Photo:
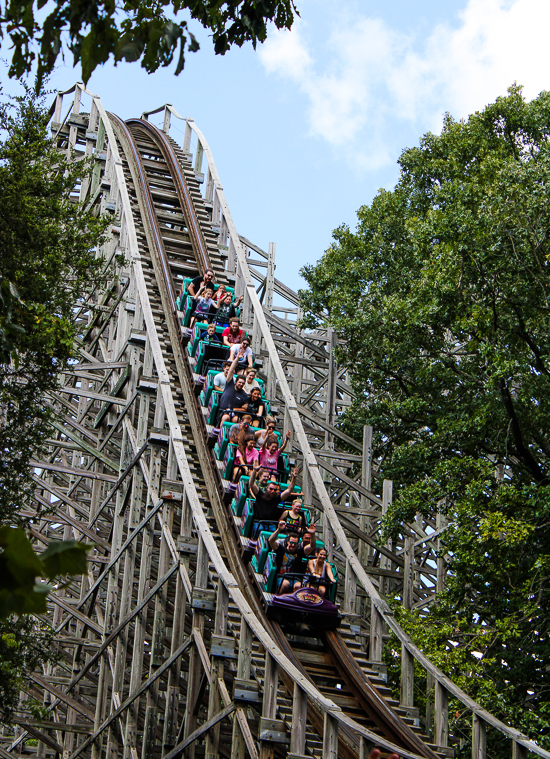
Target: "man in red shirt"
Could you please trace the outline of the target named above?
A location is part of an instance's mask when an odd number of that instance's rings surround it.
[[[229,326],[222,332],[223,344],[227,346],[230,346],[234,344],[240,344],[245,337],[245,332],[241,328],[239,318],[233,317],[229,322]]]

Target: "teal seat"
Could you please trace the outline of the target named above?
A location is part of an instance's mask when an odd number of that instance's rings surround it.
[[[241,515],[241,523],[240,528],[241,534],[245,537],[249,537],[251,528],[254,520],[254,500],[250,498],[247,498]]]
[[[213,369],[208,371],[204,385],[199,397],[202,406],[207,407],[214,387],[214,377],[219,373],[218,370]]]
[[[251,477],[245,476],[240,477],[234,497],[231,503],[231,507],[233,512],[237,517],[241,516],[248,493],[248,484]]]
[[[220,344],[208,343],[201,341],[198,344],[198,348],[196,356],[195,369],[195,373],[201,374],[203,367],[206,367],[208,361],[212,360],[216,360],[220,362],[220,365],[227,359],[229,352],[226,346]]]
[[[214,390],[211,393],[207,408],[208,410],[207,423],[211,425],[215,425],[217,421],[218,414],[219,408],[219,404],[221,397],[222,393]]]
[[[207,322],[197,322],[193,328],[193,333],[187,347],[188,352],[191,356],[195,356],[199,345],[200,335],[202,332],[206,330],[209,326]],[[221,339],[221,335],[223,331],[223,327],[216,327],[216,333]]]
[[[237,445],[230,443],[226,448],[223,461],[225,466],[224,473],[223,475],[225,479],[230,480],[232,479],[233,469],[235,465],[235,460],[237,449]]]
[[[193,310],[193,298],[189,295],[183,295],[179,310],[183,312],[183,316],[182,323],[184,327],[189,327]]]
[[[225,455],[226,449],[229,442],[229,431],[233,424],[231,421],[226,421],[220,428],[218,439],[214,448],[214,454],[217,460],[223,460]],[[215,391],[212,395],[218,395]]]
[[[256,573],[262,574],[267,557],[271,549],[270,549],[268,541],[271,533],[267,531],[263,531],[258,535],[254,554],[251,560],[251,565]]]

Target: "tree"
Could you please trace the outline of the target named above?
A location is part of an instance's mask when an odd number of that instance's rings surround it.
[[[528,104],[516,85],[507,95],[465,121],[457,122],[447,115],[441,135],[426,134],[418,147],[403,151],[400,160],[401,176],[393,191],[380,191],[370,206],[360,208],[356,233],[343,226],[334,232],[334,242],[317,265],[303,269],[309,288],[301,293],[306,325],[330,324],[344,340],[338,351],[338,361],[349,369],[357,400],[340,421],[346,431],[359,437],[362,424],[372,424],[376,432],[375,447],[383,477],[393,479],[398,492],[386,523],[387,534],[395,533],[418,512],[433,516],[439,507],[447,514],[446,547],[451,556],[448,586],[429,614],[431,653],[451,650],[448,635],[436,635],[446,625],[457,631],[452,646],[459,645],[471,660],[475,650],[480,666],[452,665],[450,675],[467,678],[474,695],[477,690],[475,671],[492,684],[480,697],[487,707],[550,748],[550,716],[547,707],[550,678],[546,665],[550,652],[550,599],[548,581],[550,566],[550,268],[550,94],[545,92]]]
[[[33,489],[29,462],[38,455],[49,430],[51,411],[43,399],[46,392],[57,388],[59,371],[63,369],[72,355],[76,323],[74,307],[83,298],[90,283],[108,277],[103,259],[95,255],[106,225],[105,221],[85,212],[80,204],[72,202],[69,193],[87,170],[83,165],[72,164],[59,153],[47,134],[47,114],[38,97],[29,92],[16,100],[16,109],[4,109],[0,127],[7,136],[0,146],[0,296],[0,451],[0,522],[19,522],[18,514]]]
[[[43,398],[58,386],[58,372],[66,367],[73,354],[73,341],[78,328],[75,306],[84,299],[87,287],[112,275],[97,251],[107,224],[70,199],[69,193],[88,169],[84,164],[73,165],[56,148],[47,135],[47,115],[40,98],[29,91],[10,105],[0,106],[0,174],[0,378],[0,719],[7,720],[16,703],[21,673],[55,657],[48,633],[41,622],[11,614],[43,613],[49,585],[35,583],[36,579],[78,574],[85,570],[87,547],[73,541],[58,541],[37,556],[23,529],[28,521],[21,513],[34,492],[30,461],[40,456],[54,414]]]
[[[36,64],[38,86],[45,75],[52,72],[60,54],[64,56],[64,40],[68,37],[67,48],[73,56],[75,65],[80,62],[85,83],[97,66],[104,63],[112,56],[115,62],[141,60],[141,65],[149,73],[170,65],[177,55],[176,76],[183,70],[186,50],[193,52],[199,49],[199,45],[186,20],[177,20],[183,10],[212,34],[215,53],[224,55],[232,45],[242,46],[248,40],[255,46],[266,39],[268,22],[273,22],[277,28],[291,28],[295,7],[292,0],[187,0],[160,0],[125,0],[120,5],[111,0],[59,0],[42,21],[37,21],[36,14],[45,4],[39,0],[5,0],[0,19],[0,39],[9,36],[13,51],[9,76],[20,77],[30,72]]]

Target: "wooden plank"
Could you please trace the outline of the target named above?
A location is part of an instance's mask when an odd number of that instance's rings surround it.
[[[15,723],[29,730],[33,727],[42,730],[55,730],[63,732],[72,732],[80,734],[88,735],[90,731],[89,726],[72,723],[58,722],[45,720],[37,721],[15,716],[10,719]]]
[[[83,440],[77,435],[56,422],[54,421],[52,426],[79,446],[82,450],[98,459],[112,470],[118,470],[118,462],[114,461],[104,454],[99,450]],[[63,447],[63,440],[55,441],[61,447]]]
[[[92,370],[100,370],[109,369],[124,368],[128,366],[128,361],[120,361],[106,362],[98,361],[96,362],[86,362],[74,364],[64,371],[63,373],[68,375],[73,374],[77,374],[81,371]],[[93,378],[97,379],[99,378],[95,377]]]
[[[192,642],[192,636],[189,636],[183,644],[177,649],[175,653],[168,658],[147,680],[112,713],[108,716],[94,733],[89,736],[71,755],[70,759],[77,759],[106,729],[137,699],[155,683],[173,663],[177,659],[181,656]]]
[[[50,471],[54,471],[88,479],[99,480],[109,482],[116,482],[118,477],[101,473],[91,472],[87,470],[67,466],[58,464],[54,464],[46,462],[39,462],[32,459],[29,463],[30,466],[35,468]]]
[[[347,443],[358,450],[362,451],[362,445],[357,441],[341,431],[337,428],[327,424],[302,404],[297,405],[297,410],[299,410],[300,414],[310,421],[313,422],[323,429],[332,433],[336,437]]]
[[[236,709],[234,702],[231,702],[215,716],[210,719],[186,738],[186,739],[182,741],[167,754],[165,755],[164,759],[174,759],[182,754],[185,748],[202,736],[223,719],[231,715]]]
[[[193,636],[207,679],[210,684],[211,682],[211,670],[209,657],[206,648],[203,638],[198,629],[194,628],[192,632]]]
[[[84,624],[88,628],[89,628],[101,636],[103,635],[103,628],[76,608],[67,603],[61,598],[54,593],[49,593],[48,601],[51,601]]]
[[[66,386],[60,386],[56,392],[49,392],[50,397],[56,398],[57,392],[82,397],[93,400],[98,400],[102,402],[106,402],[122,406],[126,404],[126,399],[122,399],[93,391],[79,388],[73,388]]]
[[[236,710],[236,716],[251,759],[259,759],[259,757],[247,719],[246,713],[242,707],[238,707]],[[218,685],[223,703],[227,706],[232,703],[230,696],[224,681],[220,677],[218,680]]]
[[[108,646],[117,638],[120,633],[142,610],[155,597],[159,590],[178,568],[179,562],[171,567],[149,592],[139,604],[118,624],[101,644],[98,649],[79,672],[74,676],[69,685],[69,689],[73,688],[99,659]]]
[[[29,675],[30,680],[31,680],[49,692],[72,709],[93,723],[94,719],[94,712],[73,698],[63,691],[50,683],[48,679],[35,673]]]

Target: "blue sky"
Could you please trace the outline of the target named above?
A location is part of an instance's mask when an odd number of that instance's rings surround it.
[[[138,64],[109,65],[93,74],[87,88],[100,95],[106,108],[127,119],[170,101],[183,116],[192,116],[209,141],[237,229],[266,250],[269,242],[277,243],[277,277],[296,289],[302,285],[299,267],[316,261],[331,242],[332,230],[343,223],[355,227],[357,208],[371,200],[380,187],[390,188],[399,176],[396,161],[403,148],[417,144],[422,133],[439,130],[446,110],[458,118],[482,108],[515,81],[523,84],[528,98],[550,86],[550,50],[546,37],[550,22],[549,0],[365,0],[295,0],[301,16],[290,33],[273,32],[257,52],[249,45],[215,57],[206,34],[195,28],[202,50],[188,56],[184,72],[176,78],[168,68],[148,76]],[[79,69],[61,65],[50,82],[53,88],[66,89],[81,77]],[[183,140],[183,127],[173,120],[173,138]]]

